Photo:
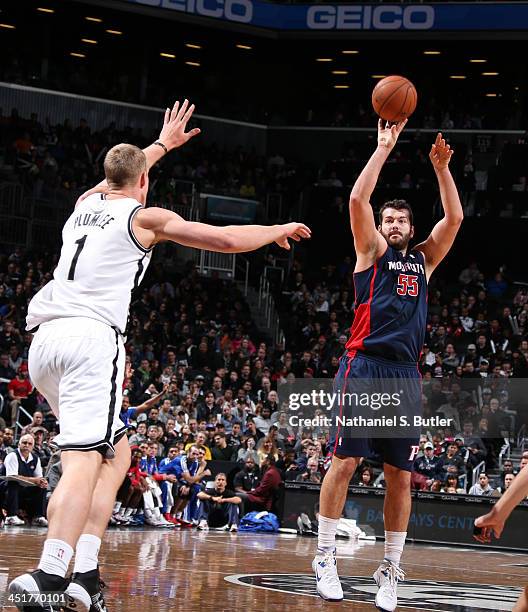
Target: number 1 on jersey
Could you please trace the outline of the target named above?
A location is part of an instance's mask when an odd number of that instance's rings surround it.
[[[84,247],[88,235],[84,235],[84,236],[76,241],[75,242],[78,246],[74,256],[71,263],[68,276],[68,280],[74,281],[75,271],[78,259]]]

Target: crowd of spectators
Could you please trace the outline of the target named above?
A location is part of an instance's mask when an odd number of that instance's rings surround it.
[[[158,132],[146,133],[130,126],[119,130],[113,122],[100,131],[92,130],[83,118],[76,127],[67,119],[59,124],[51,124],[48,118],[39,117],[34,113],[29,117],[21,117],[14,108],[9,115],[3,115],[0,108],[0,146],[6,151],[0,169],[0,180],[14,181],[24,184],[26,194],[38,199],[53,200],[68,204],[100,180],[105,153],[117,142],[129,142],[141,147],[147,146],[157,138]],[[192,181],[199,190],[250,199],[260,198],[268,191],[287,194],[298,187],[302,178],[297,174],[303,170],[276,153],[265,156],[238,147],[229,151],[212,144],[208,146],[197,138],[184,147],[175,151],[151,170],[149,202],[161,202],[169,208],[172,204],[190,204],[187,193],[178,188],[178,181]]]
[[[174,152],[151,170],[149,201],[158,202],[167,207],[191,204],[185,182],[192,182],[198,190],[263,201],[267,193],[278,194],[287,205],[297,202],[301,190],[309,184],[338,189],[348,186],[354,181],[372,151],[372,143],[368,140],[344,144],[341,157],[317,165],[287,157],[276,151],[264,156],[240,147],[230,150],[212,144],[206,145],[203,139],[193,139],[188,145]],[[130,142],[142,147],[151,143],[158,135],[130,127],[119,129],[112,123],[100,131],[93,130],[83,118],[76,127],[68,119],[56,125],[34,113],[29,117],[21,117],[14,108],[9,115],[0,114],[0,147],[4,152],[0,169],[0,180],[22,183],[26,196],[62,203],[66,205],[100,180],[105,152],[116,142]],[[502,145],[490,144],[497,152],[492,161],[477,160],[466,142],[453,143],[458,151],[453,163],[458,185],[463,194],[467,213],[472,214],[476,201],[469,195],[477,192],[514,192],[513,196],[496,212],[502,216],[511,216],[518,206],[522,206],[521,215],[528,210],[521,195],[527,190],[526,169],[528,154],[524,138],[518,138]],[[430,134],[415,133],[408,141],[401,143],[384,169],[379,185],[404,192],[432,190],[435,184],[427,153],[430,143]],[[479,216],[492,211],[493,203],[479,201]],[[342,206],[344,197],[338,196],[330,209]]]
[[[236,529],[238,509],[274,509],[284,480],[320,484],[327,469],[328,433],[321,428],[293,428],[276,391],[281,383],[298,378],[332,378],[337,370],[353,315],[352,262],[348,257],[339,265],[306,274],[302,262],[296,260],[282,290],[287,306],[286,346],[270,344],[253,323],[247,302],[232,282],[201,278],[191,264],[179,273],[167,271],[160,260],[155,261],[142,288],[132,302],[121,413],[133,452],[130,475],[119,494],[113,520],[121,525],[146,521],[160,526],[206,524],[211,511],[212,525],[224,520],[228,528]],[[413,487],[436,491],[499,494],[511,483],[512,465],[505,462],[499,480],[491,486],[488,481],[489,470],[497,470],[500,449],[525,421],[516,385],[527,373],[528,343],[527,339],[528,291],[514,289],[503,269],[486,279],[474,262],[460,272],[456,290],[441,291],[433,281],[430,286],[427,334],[419,366],[423,376],[424,416],[439,415],[453,419],[454,427],[424,431],[414,466]],[[13,438],[16,415],[23,426],[21,439],[32,441],[33,477],[39,479],[51,468],[60,475],[60,455],[52,445],[58,426],[46,402],[28,380],[27,359],[31,336],[23,331],[27,300],[50,279],[57,255],[34,256],[17,249],[0,259],[0,379],[3,409],[0,415],[0,458],[6,469],[15,446]],[[384,483],[375,459],[361,467],[354,481],[364,487]],[[487,470],[473,483],[472,469],[480,464]],[[33,506],[29,515],[39,519],[36,497],[26,496]],[[221,471],[220,481],[208,466],[216,464]]]

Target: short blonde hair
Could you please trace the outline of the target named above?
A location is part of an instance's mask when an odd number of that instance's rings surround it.
[[[144,152],[136,146],[128,144],[122,143],[111,148],[105,156],[104,165],[105,176],[109,185],[120,187],[129,186],[135,184],[138,180],[141,174],[147,170],[146,158]]]

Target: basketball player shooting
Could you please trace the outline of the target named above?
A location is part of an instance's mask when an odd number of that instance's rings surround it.
[[[452,246],[463,219],[463,212],[455,183],[449,170],[449,164],[453,151],[439,133],[431,148],[430,159],[437,177],[444,214],[425,241],[409,250],[409,243],[414,235],[413,216],[409,204],[402,200],[388,201],[380,208],[378,228],[375,222],[370,200],[382,168],[405,126],[406,121],[390,126],[380,120],[378,127],[378,143],[377,148],[358,178],[351,193],[349,208],[357,260],[354,274],[355,294],[355,316],[350,336],[334,384],[341,389],[349,380],[407,379],[418,391],[406,402],[405,413],[412,424],[414,415],[421,416],[420,388],[417,364],[425,336],[427,308],[427,280]],[[349,482],[361,459],[375,452],[382,457],[387,488],[384,504],[385,544],[385,557],[373,576],[378,586],[375,603],[381,610],[394,611],[397,605],[397,583],[405,577],[400,565],[411,508],[411,476],[413,449],[418,443],[418,435],[404,439],[381,438],[355,439],[338,436],[333,441],[333,458],[321,488],[318,545],[313,565],[317,581],[317,591],[323,599],[335,601],[343,599],[343,593],[337,572],[335,541],[336,527],[345,503]]]
[[[476,532],[474,538],[481,543],[490,543],[493,534],[496,538],[500,538],[506,522],[511,513],[518,504],[525,499],[528,494],[528,470],[524,467],[514,479],[511,485],[487,514],[479,517],[475,521]],[[525,587],[514,607],[512,612],[528,612],[528,587]]]
[[[54,439],[61,449],[63,474],[48,506],[49,529],[37,571],[14,578],[9,587],[10,593],[37,596],[45,592],[66,592],[67,610],[107,612],[99,584],[98,555],[102,539],[110,518],[116,494],[130,466],[130,450],[116,400],[121,396],[125,363],[124,337],[132,292],[138,287],[150,262],[153,246],[165,240],[191,247],[227,253],[252,251],[273,242],[288,250],[290,238],[296,241],[311,237],[309,228],[299,223],[269,226],[254,225],[218,227],[185,220],[173,212],[155,207],[145,209],[149,183],[148,170],[163,156],[198,134],[199,129],[185,130],[195,108],[186,101],[167,110],[159,140],[143,150],[128,144],[119,144],[108,151],[104,161],[105,181],[80,198],[64,227],[61,255],[52,280],[35,295],[28,308],[27,329],[35,334],[29,351],[29,370],[32,381],[47,400],[60,423],[60,435]],[[71,580],[65,578],[75,548],[75,562]],[[44,603],[41,609],[52,610]]]

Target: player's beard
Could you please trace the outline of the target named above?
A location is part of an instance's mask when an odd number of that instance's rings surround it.
[[[393,234],[388,234],[381,232],[383,236],[386,240],[389,246],[393,248],[398,251],[406,251],[411,238],[410,233],[404,234],[399,233]]]

